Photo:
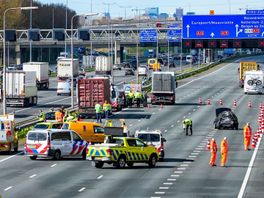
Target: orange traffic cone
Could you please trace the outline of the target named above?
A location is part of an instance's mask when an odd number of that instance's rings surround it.
[[[207,144],[207,150],[210,151],[210,139],[208,139]]]
[[[251,108],[252,106],[252,104],[250,100],[248,103],[248,108]]]
[[[207,105],[210,105],[211,103],[209,97],[207,100]]]
[[[256,143],[254,138],[252,138],[252,148],[255,148],[256,147]]]
[[[223,102],[221,98],[219,101],[219,106],[222,106],[223,104]]]
[[[233,107],[237,107],[237,101],[235,99],[233,102]]]

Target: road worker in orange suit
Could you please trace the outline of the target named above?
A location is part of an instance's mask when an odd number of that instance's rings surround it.
[[[225,167],[224,166],[226,165],[228,152],[228,142],[226,137],[224,137],[224,138],[221,142],[221,166]]]
[[[252,130],[250,124],[251,123],[247,123],[244,127],[244,149],[246,150],[250,150],[249,147],[251,139],[252,134]]]
[[[217,146],[216,142],[214,138],[213,137],[210,143],[210,148],[211,156],[209,165],[214,166],[216,166],[215,162],[216,162],[217,147]]]

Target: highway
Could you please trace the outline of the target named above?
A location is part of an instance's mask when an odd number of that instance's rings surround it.
[[[131,131],[148,128],[161,130],[167,140],[165,147],[165,161],[158,163],[156,168],[151,169],[145,164],[136,165],[132,168],[114,169],[109,165],[105,165],[103,169],[97,169],[91,165],[91,162],[77,159],[66,159],[59,161],[41,159],[33,161],[21,154],[0,156],[0,191],[3,198],[32,197],[47,197],[51,198],[68,197],[91,197],[102,198],[107,197],[111,198],[120,197],[180,197],[237,197],[240,192],[246,197],[263,197],[264,190],[262,186],[264,181],[263,176],[263,145],[257,150],[243,151],[243,127],[246,122],[250,122],[255,132],[257,128],[258,104],[263,101],[263,96],[257,95],[244,95],[243,90],[238,87],[238,62],[222,64],[208,72],[178,82],[180,86],[176,90],[176,104],[172,106],[151,106],[147,108],[129,108],[115,115],[112,119],[116,121],[120,118],[125,118]],[[215,116],[215,110],[218,106],[219,99],[223,99],[223,106],[232,107],[233,100],[237,100],[238,105],[233,109],[239,120],[239,130],[214,130],[213,123]],[[206,149],[207,139],[212,137],[216,139],[219,148],[220,142],[226,135],[229,142],[229,153],[227,167],[219,167],[220,153],[217,154],[217,167],[209,167],[210,154]],[[185,136],[182,127],[182,120],[187,117],[193,119],[193,136]],[[44,99],[40,104],[44,105],[52,101],[56,104],[54,92],[46,91],[54,98]],[[252,156],[256,156],[250,176],[245,178]],[[212,105],[199,105],[197,100],[200,96],[204,102],[209,98]],[[242,60],[252,60],[263,63],[263,57],[256,57],[245,58]],[[56,101],[61,105],[66,105],[69,100],[66,96],[65,101]],[[252,108],[247,107],[248,101],[252,102]],[[243,183],[247,185],[245,189],[240,191]],[[56,97],[56,100],[62,99],[65,97]]]

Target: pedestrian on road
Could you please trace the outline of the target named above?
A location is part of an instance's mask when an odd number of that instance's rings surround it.
[[[103,123],[102,122],[101,117],[102,117],[101,113],[102,115],[102,108],[101,104],[97,103],[95,106],[96,116],[97,122]]]
[[[192,120],[187,118],[188,119],[183,120],[182,124],[183,122],[183,127],[185,131],[186,135],[187,137],[187,135],[191,136],[192,134]],[[189,132],[189,128],[190,130],[190,135]]]
[[[105,100],[105,101],[103,105],[103,110],[105,115],[105,119],[108,119],[111,109],[111,105]]]
[[[214,138],[213,137],[210,143],[210,148],[211,156],[210,160],[209,165],[214,166],[216,166],[215,162],[216,162],[217,147],[217,146],[216,142]]]
[[[252,130],[250,124],[251,123],[247,123],[244,127],[244,149],[246,150],[250,150],[249,147],[251,139],[252,134]]]
[[[39,110],[39,117],[38,115],[39,119],[40,122],[45,122],[46,120],[46,118],[44,117],[46,117],[44,112],[41,110]]]
[[[222,167],[226,166],[228,151],[228,142],[226,137],[224,137],[224,138],[221,142],[221,148],[220,146],[221,150],[221,165]]]
[[[55,120],[59,122],[63,122],[63,116],[64,118],[63,114],[59,108],[55,113]]]

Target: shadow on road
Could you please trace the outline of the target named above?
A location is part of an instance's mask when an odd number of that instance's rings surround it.
[[[173,105],[178,106],[202,106],[207,104],[192,103],[176,103]]]
[[[151,115],[149,114],[119,114],[111,116],[111,119],[150,119],[151,117]]]
[[[182,162],[186,161],[189,162],[193,162],[194,160],[187,159],[181,158],[164,158],[166,159],[162,159],[164,160],[159,162],[159,163],[166,162]]]

